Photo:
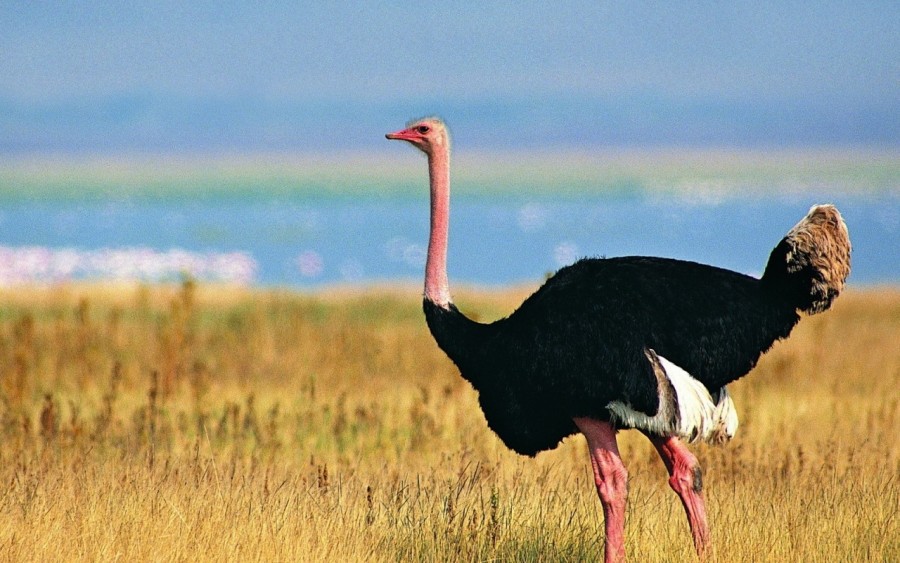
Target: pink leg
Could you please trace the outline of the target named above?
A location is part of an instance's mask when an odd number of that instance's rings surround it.
[[[695,548],[699,556],[703,556],[709,544],[709,533],[705,505],[702,493],[702,473],[697,459],[677,437],[668,437],[648,436],[660,455],[670,475],[669,484],[681,499],[689,522]]]
[[[619,455],[614,428],[607,422],[598,421],[590,418],[575,418],[574,421],[587,440],[597,491],[603,508],[605,523],[605,563],[620,563],[625,561],[624,537],[625,511],[627,493],[627,471]]]

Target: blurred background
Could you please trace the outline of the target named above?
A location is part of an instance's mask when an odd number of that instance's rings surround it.
[[[445,6],[419,2],[303,3],[151,2],[1,3],[0,49],[0,284],[53,283],[75,279],[165,281],[192,278],[250,285],[304,287],[420,278],[428,225],[425,159],[383,137],[416,116],[439,114],[450,124],[454,139],[454,191],[450,259],[450,279],[472,284],[530,283],[580,256],[656,254],[704,262],[759,274],[772,247],[813,203],[835,202],[845,214],[854,244],[853,284],[892,284],[900,281],[900,8],[897,2],[825,2],[792,6],[763,1],[707,6],[654,3],[571,2],[559,7],[542,2],[457,3]]]

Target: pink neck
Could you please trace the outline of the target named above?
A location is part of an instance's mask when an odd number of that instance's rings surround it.
[[[431,216],[430,235],[426,263],[425,282],[424,290],[425,298],[444,308],[448,308],[451,299],[447,274],[447,253],[449,221],[449,147],[445,145],[437,147],[428,157],[430,182],[431,202]]]

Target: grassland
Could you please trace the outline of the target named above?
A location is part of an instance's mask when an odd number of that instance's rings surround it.
[[[0,289],[0,559],[8,561],[253,561],[575,561],[596,559],[602,548],[602,511],[593,491],[583,438],[571,437],[557,449],[529,460],[508,452],[486,428],[473,392],[432,343],[421,317],[417,289],[340,290],[317,294],[249,291],[189,284],[179,287],[72,287]],[[829,313],[804,320],[789,341],[777,344],[751,375],[731,387],[742,421],[736,440],[724,448],[695,447],[703,466],[716,561],[898,561],[900,552],[900,291],[886,289],[848,292]],[[680,561],[693,559],[686,522],[652,448],[639,434],[624,431],[619,440],[631,477],[626,542],[632,561]],[[484,320],[510,311],[524,291],[459,292],[457,303]]]

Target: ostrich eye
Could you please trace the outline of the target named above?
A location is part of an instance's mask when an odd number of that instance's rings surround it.
[[[424,134],[428,133],[431,129],[427,126],[425,125],[421,125],[415,128],[415,130],[420,134]]]

